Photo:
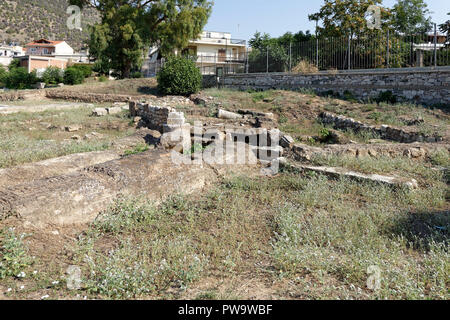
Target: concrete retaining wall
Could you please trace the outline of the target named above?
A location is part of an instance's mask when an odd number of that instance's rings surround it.
[[[342,71],[335,74],[324,72],[312,74],[268,73],[228,75],[221,80],[224,87],[245,90],[252,89],[256,90],[279,89],[286,89],[297,90],[301,88],[308,88],[320,93],[331,91],[342,95],[345,91],[349,91],[357,98],[366,100],[376,98],[380,92],[391,91],[397,96],[400,101],[410,101],[427,104],[441,104],[450,105],[450,67],[433,68],[383,69],[372,70]]]

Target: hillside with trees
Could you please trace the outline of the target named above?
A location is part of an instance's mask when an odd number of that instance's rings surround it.
[[[47,38],[53,40],[66,40],[76,51],[85,46],[89,36],[89,31],[87,26],[99,21],[99,16],[95,9],[91,8],[86,8],[82,10],[82,30],[68,30],[66,23],[69,16],[66,12],[69,5],[69,0],[2,0],[0,3],[0,23],[2,27],[0,29],[0,43],[6,42],[7,43],[16,42],[22,45],[33,40],[41,38]]]

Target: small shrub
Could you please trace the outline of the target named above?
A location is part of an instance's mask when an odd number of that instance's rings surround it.
[[[83,71],[82,71],[78,68],[74,67],[70,67],[65,70],[64,79],[64,84],[71,85],[75,85],[83,83],[85,77]]]
[[[331,138],[331,133],[329,129],[328,128],[324,128],[320,130],[319,135],[321,141],[325,142],[330,140]]]
[[[301,73],[305,74],[316,73],[319,71],[316,65],[313,64],[305,60],[303,60],[299,62],[292,70],[293,73]]]
[[[28,69],[21,67],[11,69],[9,73],[4,77],[5,86],[10,89],[30,89],[38,80],[37,76],[35,71],[28,73]]]
[[[143,76],[141,72],[137,71],[133,73],[132,73],[131,77],[134,78],[142,78]]]
[[[377,103],[387,102],[388,103],[395,104],[397,101],[398,100],[396,95],[394,95],[392,91],[383,91],[385,92],[380,92],[376,100]]]
[[[355,102],[357,101],[352,92],[351,92],[347,90],[346,89],[343,93],[343,99],[351,102]]]
[[[79,69],[83,74],[85,78],[87,78],[91,76],[92,72],[92,66],[87,64],[75,64],[71,67],[74,68]]]
[[[22,273],[28,266],[32,264],[32,259],[29,257],[23,241],[26,235],[25,234],[19,235],[21,236],[16,235],[14,229],[9,229],[5,230],[0,230],[1,245],[0,250],[0,280],[11,276],[18,277],[22,277]]]
[[[144,144],[140,144],[135,147],[135,148],[131,150],[127,150],[124,152],[125,156],[128,156],[137,154],[145,152],[149,150],[149,149],[148,145]]]
[[[201,89],[202,83],[202,76],[200,71],[196,66],[195,62],[186,58],[173,57],[169,59],[160,72],[157,77],[158,83],[158,88],[161,93],[168,95],[180,95],[187,96],[191,94],[196,93]]]
[[[43,82],[44,82],[48,85],[49,84],[55,84],[62,83],[64,80],[64,73],[61,69],[56,67],[50,66],[43,73],[41,78]]]
[[[252,98],[253,102],[263,101],[264,100],[268,99],[272,96],[272,92],[270,91],[259,91],[261,92],[257,92],[251,93]]]
[[[98,78],[99,83],[100,82],[104,82],[108,81],[108,78],[106,76],[102,75],[99,77]]]

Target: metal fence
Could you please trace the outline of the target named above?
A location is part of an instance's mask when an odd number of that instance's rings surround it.
[[[448,36],[440,35],[436,32],[431,34],[413,35],[399,35],[389,32],[370,37],[359,38],[353,37],[320,37],[307,41],[281,46],[270,46],[266,48],[251,50],[248,54],[248,73],[263,72],[305,72],[317,70],[343,70],[389,68],[425,67],[450,66],[450,45]]]
[[[240,53],[198,55],[193,58],[203,75],[215,75],[219,76],[240,73],[292,72],[297,73],[308,73],[320,70],[350,70],[388,68],[429,67],[450,66],[450,36],[439,34],[436,29],[433,33],[410,35],[400,35],[391,31],[374,33],[369,37],[319,37],[306,41],[288,44],[283,46],[275,45],[257,49],[252,48]],[[164,61],[143,64],[143,72],[146,77],[155,76],[161,68]]]
[[[162,59],[154,62],[152,62],[148,60],[144,60],[141,70],[142,73],[145,78],[155,77],[161,69],[164,64],[164,59]]]

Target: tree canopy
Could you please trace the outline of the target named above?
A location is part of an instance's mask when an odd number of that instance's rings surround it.
[[[447,20],[447,21],[439,26],[439,29],[441,32],[449,34],[450,32],[450,20]],[[450,16],[450,12],[448,13],[446,14]]]
[[[399,0],[394,6],[392,10],[393,15],[392,18],[392,25],[396,31],[401,33],[410,34],[426,32],[430,30],[432,26],[431,17],[429,16],[430,12],[427,7],[427,4],[422,0]]]
[[[129,77],[132,69],[137,68],[141,65],[144,51],[150,46],[157,45],[164,55],[169,55],[176,49],[181,49],[187,46],[189,40],[198,37],[206,24],[211,12],[212,2],[207,0],[70,0],[71,4],[82,7],[89,6],[96,8],[101,16],[101,22],[92,28],[89,45],[91,55],[97,59],[97,65],[103,70],[113,69],[118,71],[120,77]]]
[[[367,28],[367,11],[372,4],[380,7],[381,29],[384,30],[390,29],[400,33],[408,34],[425,32],[430,30],[431,26],[431,22],[430,13],[424,0],[398,0],[392,9],[382,7],[382,0],[324,0],[324,3],[317,13],[309,15],[309,20],[320,20],[322,26],[318,27],[319,34],[327,36],[345,36],[349,35],[356,36],[370,36],[373,32]]]
[[[370,5],[379,5],[381,9],[381,18],[382,28],[386,28],[390,14],[389,10],[381,7],[382,0],[324,0],[324,3],[317,13],[309,15],[309,20],[313,21],[317,20],[321,21],[322,26],[318,27],[318,31],[321,35],[330,36],[360,35],[371,32],[367,27],[366,13]]]

